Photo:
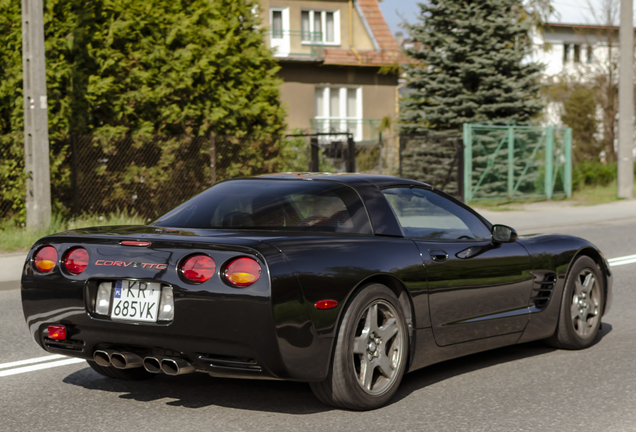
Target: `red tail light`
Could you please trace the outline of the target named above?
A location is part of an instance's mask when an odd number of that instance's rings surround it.
[[[68,252],[64,261],[64,265],[67,271],[72,274],[76,275],[84,271],[88,265],[89,259],[89,254],[85,249],[81,247],[77,247]]]
[[[234,260],[228,264],[224,272],[224,276],[227,282],[234,286],[241,287],[246,287],[251,285],[259,279],[261,274],[261,267],[258,262],[251,258],[243,257]]]
[[[48,326],[48,336],[50,339],[57,340],[65,340],[67,336],[67,334],[66,327],[62,325],[52,325]]]
[[[55,248],[51,246],[45,246],[39,250],[35,255],[34,260],[35,267],[41,272],[46,273],[50,272],[55,266],[59,257]]]
[[[206,255],[194,255],[183,261],[179,267],[179,269],[184,278],[194,283],[202,283],[210,279],[214,274],[216,269],[216,265],[213,259]]]

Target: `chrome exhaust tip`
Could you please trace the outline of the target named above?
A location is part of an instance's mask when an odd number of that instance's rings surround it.
[[[108,350],[96,350],[93,357],[94,361],[100,366],[105,367],[110,367],[111,363],[110,358],[112,351]]]
[[[161,369],[165,374],[173,376],[185,374],[194,372],[195,370],[194,366],[186,360],[180,359],[163,359],[161,363]]]
[[[145,370],[151,373],[157,373],[161,372],[162,368],[161,367],[161,359],[156,357],[145,357],[143,360],[143,366]]]
[[[110,361],[112,366],[118,369],[126,369],[137,368],[142,367],[143,363],[142,358],[137,355],[133,353],[127,352],[113,352],[110,357]]]

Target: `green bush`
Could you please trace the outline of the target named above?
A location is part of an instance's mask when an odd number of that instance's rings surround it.
[[[617,167],[616,163],[610,163],[604,164],[597,161],[579,161],[574,167],[572,175],[572,179],[573,189],[579,189],[584,186],[605,186],[617,179]]]

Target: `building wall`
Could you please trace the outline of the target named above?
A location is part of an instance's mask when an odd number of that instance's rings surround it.
[[[386,117],[396,118],[396,88],[399,78],[394,74],[379,74],[379,69],[370,67],[338,66],[318,66],[310,64],[302,64],[284,63],[279,75],[284,81],[281,91],[281,100],[286,105],[288,114],[288,125],[290,130],[297,128],[308,130],[311,126],[311,119],[316,116],[315,95],[316,87],[325,86],[353,86],[362,88],[362,119],[379,119]]]
[[[608,34],[607,29],[599,28],[551,27],[547,26],[543,32],[534,34],[533,42],[535,46],[533,59],[545,64],[544,74],[548,77],[552,77],[562,74],[572,75],[584,81],[592,74],[598,73],[600,69],[606,68],[609,60],[610,45],[614,45],[611,49],[613,57],[618,55],[618,35],[616,31],[612,31]],[[588,62],[588,48],[592,49],[592,58]],[[575,59],[575,49],[579,51],[579,57]]]
[[[263,26],[266,30],[270,28],[270,8],[275,7],[285,7],[289,8],[289,29],[293,31],[299,31],[301,28],[301,10],[316,10],[339,11],[340,17],[340,43],[336,45],[325,45],[326,47],[330,46],[336,48],[349,49],[353,47],[361,50],[374,49],[373,43],[371,38],[367,32],[361,19],[354,6],[352,10],[353,35],[350,34],[350,0],[313,1],[303,0],[261,0],[259,10]],[[298,42],[293,35],[291,42],[292,46],[292,51],[298,51]],[[353,40],[353,45],[350,44],[350,36],[352,36]]]

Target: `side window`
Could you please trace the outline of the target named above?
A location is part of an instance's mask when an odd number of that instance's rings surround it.
[[[394,211],[406,237],[426,239],[472,239],[483,240],[490,239],[491,234],[488,228],[482,221],[469,211],[444,197],[426,189],[403,187],[383,189],[384,195]]]

